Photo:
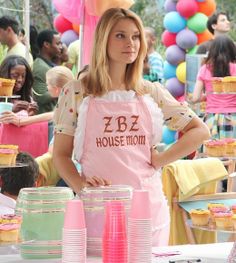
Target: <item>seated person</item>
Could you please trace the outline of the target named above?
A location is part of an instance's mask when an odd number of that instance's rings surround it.
[[[37,114],[38,110],[37,103],[33,101],[32,94],[31,94],[33,82],[33,77],[31,69],[27,61],[21,56],[12,55],[5,58],[0,67],[0,78],[14,79],[16,82],[13,91],[13,95],[19,95],[20,97],[16,99],[11,99],[14,104],[13,108],[13,112],[18,113],[24,116],[31,116]]]
[[[46,76],[46,81],[48,90],[51,96],[51,97],[56,98],[58,97],[62,88],[65,84],[71,80],[75,79],[71,70],[64,66],[57,66],[52,68],[51,68],[47,71]],[[0,118],[0,122],[4,123],[5,124],[12,124],[18,126],[18,127],[27,125],[40,122],[49,122],[52,120],[53,115],[53,111],[49,112],[48,112],[32,116],[20,116],[11,112],[4,112]],[[48,141],[50,141],[52,137],[52,127],[49,123]]]
[[[16,200],[21,189],[28,187],[36,187],[36,181],[39,175],[39,168],[37,163],[31,155],[25,152],[20,152],[17,156],[16,160],[21,163],[25,163],[29,165],[23,167],[9,168],[0,168],[0,185],[1,189],[0,198],[0,214],[14,214],[15,204],[16,206]]]

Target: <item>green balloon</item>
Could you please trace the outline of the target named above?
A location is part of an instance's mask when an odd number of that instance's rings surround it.
[[[199,46],[197,45],[195,45],[195,46],[187,51],[187,54],[191,54],[192,55],[196,54],[196,52]]]
[[[198,34],[204,32],[206,30],[208,17],[205,14],[201,13],[196,13],[194,16],[190,17],[187,21],[187,27],[191,30]]]

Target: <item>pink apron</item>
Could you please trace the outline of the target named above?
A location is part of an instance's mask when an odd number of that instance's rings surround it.
[[[109,180],[114,184],[123,184],[130,185],[136,189],[144,189],[149,191],[151,202],[153,226],[153,245],[168,245],[169,233],[169,210],[162,189],[162,185],[160,175],[150,164],[151,153],[152,125],[151,115],[141,96],[137,96],[138,99],[127,102],[116,102],[97,100],[91,97],[89,101],[86,123],[85,136],[83,148],[83,153],[80,161],[82,168],[82,174],[85,176],[96,176],[105,178]],[[77,145],[75,136],[75,153]]]

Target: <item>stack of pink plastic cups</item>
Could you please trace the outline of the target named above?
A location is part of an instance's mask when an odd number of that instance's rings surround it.
[[[66,207],[65,215],[63,232],[62,237],[62,263],[86,263],[86,247],[87,237],[85,223],[84,210],[82,201],[74,199],[67,202]],[[96,228],[96,221],[95,226]]]
[[[128,263],[152,263],[152,225],[150,204],[149,195],[148,191],[138,190],[133,191],[133,197],[131,203],[131,207],[130,214],[128,220]]]
[[[106,203],[105,212],[105,220],[103,236],[103,252],[102,250],[103,263],[128,263],[127,246],[126,221],[125,210],[123,203],[119,201],[111,201]]]

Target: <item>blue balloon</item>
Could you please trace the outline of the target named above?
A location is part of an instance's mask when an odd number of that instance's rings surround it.
[[[164,78],[167,79],[171,78],[176,77],[176,70],[177,66],[173,65],[166,61],[164,63],[164,69],[163,67],[164,73]]]
[[[186,19],[179,14],[179,13],[175,11],[171,11],[173,12],[170,12],[165,15],[163,23],[165,28],[170,32],[173,33],[177,33],[182,30],[186,27],[187,23]]]
[[[177,132],[173,130],[170,130],[167,126],[163,126],[162,137],[162,142],[163,142],[168,145],[169,144],[170,144],[176,141],[177,137],[176,139],[177,135]]]

